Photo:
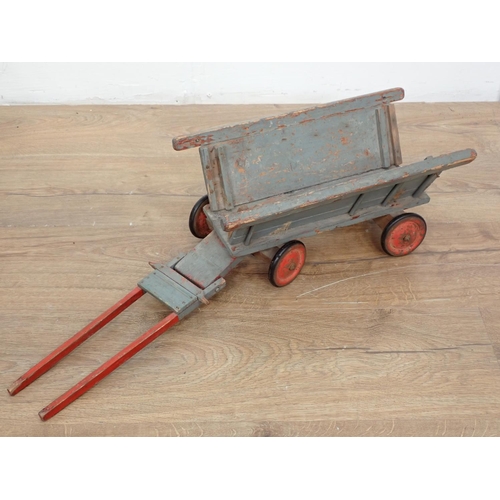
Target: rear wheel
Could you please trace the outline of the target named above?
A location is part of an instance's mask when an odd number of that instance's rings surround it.
[[[282,287],[291,283],[300,273],[305,263],[306,257],[306,250],[305,246],[302,242],[294,240],[287,243],[278,250],[272,259],[269,268],[268,277],[271,283],[277,287]]]
[[[396,217],[389,222],[382,233],[381,240],[381,244],[384,251],[391,256],[404,256],[413,252],[422,242],[426,235],[427,227],[424,219],[419,215],[411,213],[406,213]]]
[[[209,235],[212,231],[208,224],[207,217],[203,209],[205,206],[209,205],[209,199],[207,195],[201,198],[193,207],[189,217],[189,228],[192,234],[196,237],[202,239]]]

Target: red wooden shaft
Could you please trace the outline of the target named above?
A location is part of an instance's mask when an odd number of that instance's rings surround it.
[[[94,386],[100,381],[153,341],[171,327],[178,323],[179,318],[174,312],[142,335],[78,383],[64,394],[55,400],[42,410],[39,413],[41,420],[45,421],[51,418],[75,400]]]
[[[13,396],[25,388],[46,372],[85,341],[101,329],[108,323],[132,304],[145,294],[141,288],[137,287],[117,303],[60,346],[34,366],[18,379],[14,383],[7,391]]]

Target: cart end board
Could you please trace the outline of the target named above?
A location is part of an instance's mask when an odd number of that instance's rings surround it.
[[[228,127],[198,135],[174,139],[174,148],[181,149],[200,146],[200,154],[212,211],[229,210],[254,202],[334,180],[363,174],[370,171],[388,168],[402,163],[395,113],[390,103],[404,98],[403,89],[394,89],[386,91],[328,104],[250,123]]]

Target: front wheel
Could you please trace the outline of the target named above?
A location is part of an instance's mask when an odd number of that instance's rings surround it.
[[[207,195],[206,195],[201,198],[198,201],[193,207],[189,217],[189,228],[192,234],[196,237],[202,239],[209,235],[212,231],[208,224],[207,217],[203,209],[205,206],[209,205],[209,199]]]
[[[427,227],[424,219],[419,215],[412,213],[405,213],[396,217],[389,222],[383,231],[381,238],[381,242],[382,248],[388,255],[397,257],[407,255],[413,252],[423,241],[426,235]]]
[[[268,277],[271,283],[277,287],[282,287],[291,283],[299,274],[305,263],[306,257],[306,249],[303,243],[295,240],[287,243],[278,250],[271,261],[268,273]]]

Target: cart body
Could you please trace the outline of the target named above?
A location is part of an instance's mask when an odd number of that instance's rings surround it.
[[[210,204],[204,209],[212,227],[231,255],[240,257],[280,245],[291,240],[401,211],[430,201],[425,191],[443,170],[471,162],[475,156],[474,150],[465,150],[403,167],[394,102],[404,98],[403,88],[385,91],[252,122],[174,139],[174,147],[178,151],[198,146]]]

